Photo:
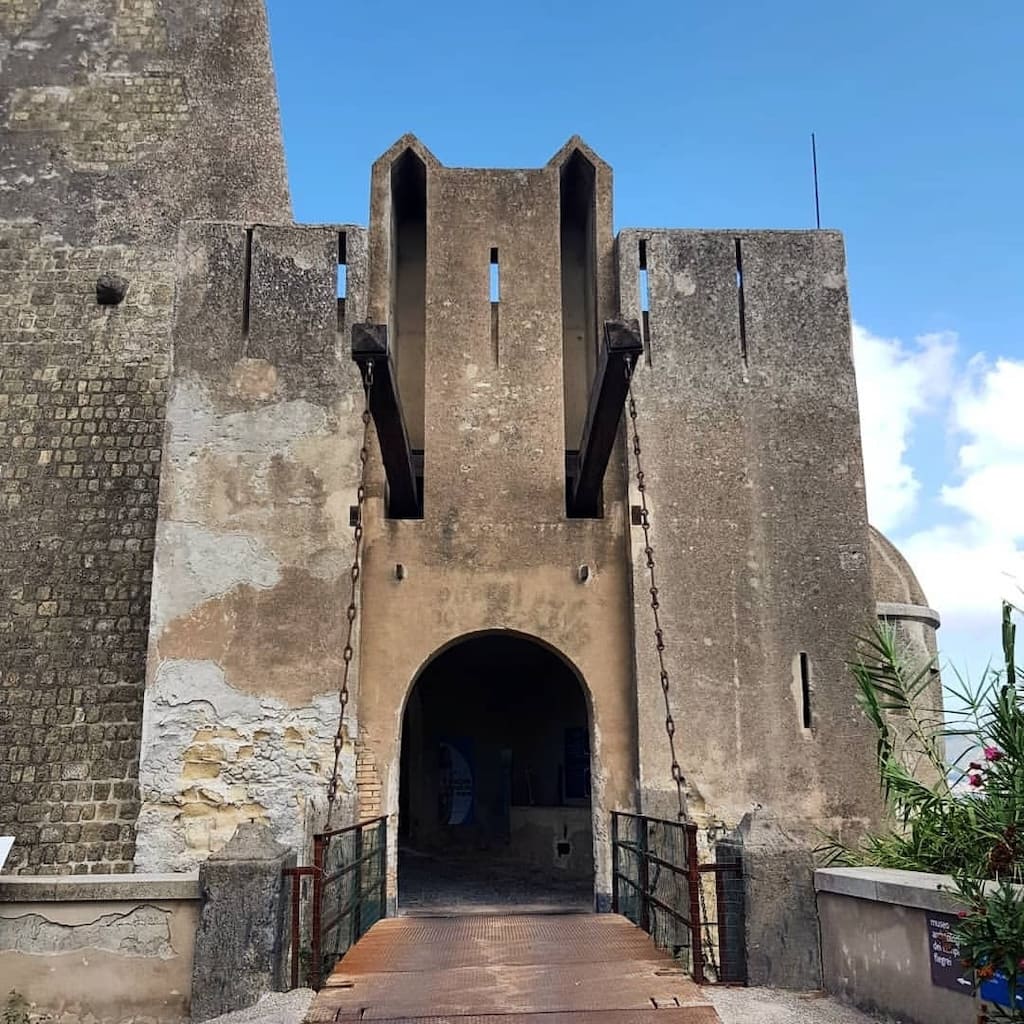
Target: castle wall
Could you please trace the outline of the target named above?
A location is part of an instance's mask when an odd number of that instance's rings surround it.
[[[143,870],[187,869],[224,844],[242,820],[268,822],[278,840],[301,850],[310,831],[322,826],[327,780],[332,769],[353,546],[350,508],[356,504],[363,395],[357,370],[347,354],[347,326],[366,315],[365,229],[350,227],[255,227],[249,242],[244,225],[187,225],[183,235],[157,536],[141,771],[142,807],[136,863]],[[354,813],[354,749],[350,740],[343,751],[341,799],[346,822]],[[346,317],[339,320],[336,280],[341,232],[348,258]],[[354,698],[346,718],[349,738],[357,733],[358,719]]]
[[[874,612],[842,237],[830,232],[626,231],[619,236],[620,289],[624,314],[639,313],[639,243],[645,239],[649,284],[651,365],[642,367],[635,381],[663,625],[680,761],[689,785],[690,810],[700,822],[722,821],[732,829],[749,811],[824,828],[869,819],[877,810],[871,736],[855,702],[855,690],[844,664],[859,628],[869,625]],[[641,789],[646,810],[671,816],[675,810],[641,531],[632,528]],[[810,728],[806,727],[801,660],[806,668]]]
[[[128,871],[134,852],[141,704],[178,226],[183,216],[288,218],[289,203],[263,5],[159,0],[20,0],[0,8],[0,204],[0,631],[0,750],[0,819],[12,823],[17,842],[9,866],[21,871]],[[126,278],[129,291],[120,306],[98,306],[96,280],[106,273]]]

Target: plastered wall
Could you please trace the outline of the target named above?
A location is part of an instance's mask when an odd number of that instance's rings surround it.
[[[49,877],[11,880],[0,884],[0,989],[4,1003],[15,993],[25,1001],[34,1018],[58,1020],[65,1024],[175,1024],[189,1020],[194,947],[199,915],[198,877],[122,876],[78,880]]]
[[[302,851],[309,831],[321,825],[337,721],[353,539],[349,510],[356,503],[362,402],[358,373],[343,349],[346,322],[339,321],[336,285],[340,233],[345,233],[348,261],[346,314],[358,317],[365,307],[365,231],[351,227],[277,228],[210,224],[186,226],[183,236],[154,569],[152,620],[144,713],[138,865],[149,870],[187,869],[226,842],[240,820],[267,822],[280,842]],[[341,794],[346,820],[353,813],[357,708],[353,699],[347,722]]]

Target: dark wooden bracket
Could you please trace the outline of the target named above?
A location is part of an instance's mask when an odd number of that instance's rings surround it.
[[[569,513],[575,517],[595,517],[599,515],[602,483],[615,441],[632,374],[643,353],[643,345],[638,321],[609,320],[604,323],[604,338],[589,400],[587,416],[578,454],[578,468],[571,494]]]
[[[352,330],[352,357],[360,370],[365,388],[372,367],[369,408],[376,430],[388,484],[388,518],[418,518],[422,516],[422,507],[408,434],[403,416],[396,375],[389,351],[387,326],[382,324],[354,324]]]

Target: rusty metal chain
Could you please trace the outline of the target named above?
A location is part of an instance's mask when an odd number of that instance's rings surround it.
[[[358,610],[357,597],[361,572],[362,547],[364,532],[364,512],[366,493],[366,481],[371,427],[370,394],[373,382],[373,364],[371,360],[366,365],[364,384],[364,407],[362,412],[363,434],[359,455],[360,465],[360,474],[357,492],[357,514],[354,529],[354,554],[350,574],[351,587],[350,598],[346,611],[347,623],[346,641],[343,650],[343,665],[342,680],[339,692],[339,716],[337,729],[334,739],[334,764],[328,788],[328,806],[327,829],[330,830],[338,790],[341,754],[344,744],[345,714],[349,698],[349,683],[352,661],[354,656],[353,637]]]
[[[669,700],[670,680],[664,657],[665,645],[664,634],[659,615],[659,591],[657,587],[654,554],[650,534],[650,519],[646,494],[646,480],[642,465],[642,453],[638,427],[637,407],[632,384],[632,361],[627,357],[625,368],[628,396],[628,406],[632,436],[632,449],[635,461],[635,479],[641,502],[640,523],[644,538],[644,552],[650,579],[649,593],[654,625],[654,635],[659,667],[659,676],[666,714],[665,723],[671,758],[671,775],[676,787],[678,806],[678,818],[682,821],[688,820],[685,793],[685,779],[676,754],[675,739],[676,727]]]
[[[642,463],[642,449],[638,429],[638,411],[632,384],[632,363],[627,359],[625,371],[628,391],[628,410],[631,424],[632,450],[635,462],[635,480],[641,503],[640,514],[640,525],[643,531],[645,560],[650,579],[649,594],[654,626],[654,637],[659,666],[659,678],[666,712],[665,725],[671,757],[671,775],[676,788],[679,820],[688,821],[685,792],[685,778],[678,760],[675,744],[676,727],[670,704],[670,678],[664,659],[665,646],[664,633],[659,616],[660,604],[653,547],[650,535],[650,514],[647,502],[647,485]],[[719,972],[714,941],[708,917],[703,879],[698,877],[698,888],[704,935],[704,961],[717,976]]]

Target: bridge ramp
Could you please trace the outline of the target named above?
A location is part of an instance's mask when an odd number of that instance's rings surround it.
[[[720,1024],[719,1017],[704,994],[667,954],[656,948],[648,936],[621,916],[608,914],[529,914],[507,915],[470,914],[454,916],[392,918],[378,922],[340,962],[311,1007],[305,1024],[352,1024],[376,1022],[391,1024],[686,1024]]]

